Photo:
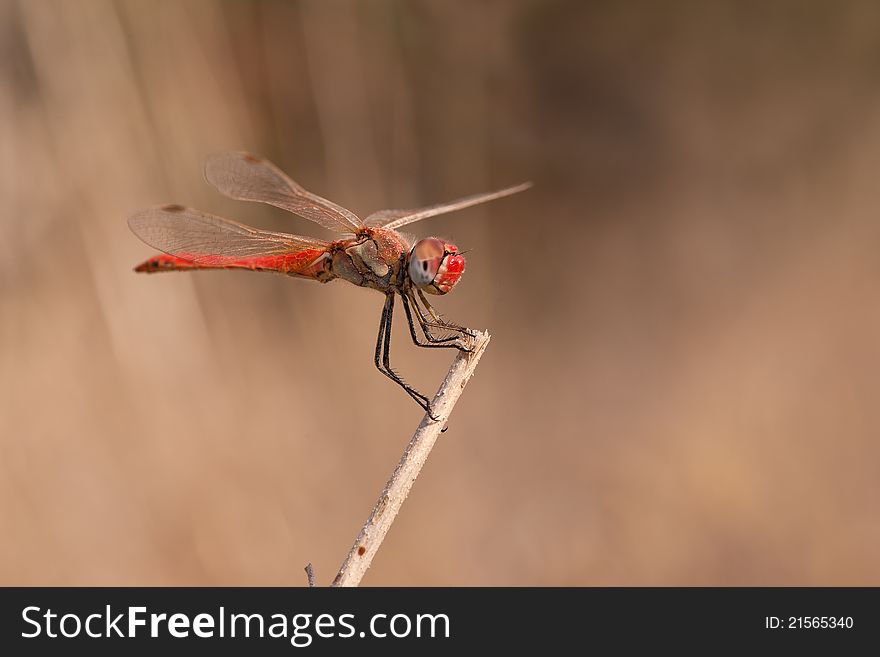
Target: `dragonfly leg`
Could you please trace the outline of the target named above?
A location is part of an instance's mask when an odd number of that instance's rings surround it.
[[[473,330],[447,321],[438,315],[426,298],[421,290],[417,290],[420,299],[430,315],[430,319],[426,317],[425,312],[421,309],[415,296],[411,295],[410,299],[413,303],[420,326],[430,342],[449,342],[461,351],[466,352],[471,352],[471,340],[477,335]],[[431,328],[457,333],[459,335],[443,338],[438,338],[432,334]]]
[[[458,342],[459,336],[451,336],[439,338],[432,334],[414,298],[409,298],[406,293],[401,295],[408,324],[413,342],[418,346],[428,348],[459,348]],[[410,300],[416,309],[419,324],[427,342],[422,341],[417,332],[410,307]]]
[[[472,337],[476,337],[476,332],[469,328],[447,321],[438,314],[430,303],[422,290],[418,289],[417,291],[420,299],[430,315],[434,323],[439,327],[457,332]]]
[[[439,420],[432,411],[429,399],[408,385],[390,366],[390,342],[394,303],[394,293],[386,294],[386,300],[383,308],[375,354],[375,365],[379,371],[403,388],[426,412],[434,421]]]

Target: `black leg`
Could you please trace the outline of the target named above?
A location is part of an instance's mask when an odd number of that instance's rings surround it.
[[[421,289],[417,289],[418,295],[421,301],[424,305],[434,322],[426,322],[430,325],[460,333],[474,338],[476,334],[473,330],[445,320],[436,312]],[[412,301],[415,301],[414,296]]]
[[[390,366],[390,342],[394,303],[394,293],[386,294],[386,300],[383,308],[375,354],[375,365],[379,371],[403,388],[428,414],[432,420],[437,420],[432,411],[428,398],[415,390],[407,384],[403,380]]]
[[[436,338],[429,330],[419,308],[414,299],[412,299],[413,306],[415,306],[417,313],[420,327],[421,327],[427,342],[423,342],[420,338],[416,329],[411,310],[409,305],[411,300],[405,293],[401,296],[404,307],[412,339],[417,346],[428,348],[460,348],[456,341],[460,338],[457,336],[451,336],[443,338]]]
[[[417,290],[419,297],[430,315],[432,319],[428,319],[420,307],[417,299],[410,292],[410,299],[415,310],[419,323],[429,342],[436,343],[447,343],[463,352],[471,352],[471,347],[468,338],[472,338],[476,335],[473,330],[444,320],[435,312],[421,290]],[[438,338],[432,334],[431,328],[458,333],[459,335],[442,338]]]

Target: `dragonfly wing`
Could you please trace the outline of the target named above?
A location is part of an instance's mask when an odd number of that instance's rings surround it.
[[[477,194],[448,202],[416,209],[398,210],[383,210],[369,215],[366,220],[367,226],[382,227],[393,229],[427,218],[446,213],[452,212],[524,191],[532,186],[532,182],[528,182],[493,192]]]
[[[166,205],[137,212],[129,216],[128,223],[132,231],[145,243],[166,253],[200,265],[217,266],[228,264],[247,264],[269,256],[291,255],[306,251],[315,251],[318,256],[327,249],[329,243],[317,239],[261,230],[197,210],[176,205]]]
[[[225,196],[235,199],[266,203],[284,209],[338,233],[353,233],[365,225],[354,213],[330,201],[305,190],[271,162],[245,152],[225,152],[209,156],[206,162],[205,173],[207,180]]]

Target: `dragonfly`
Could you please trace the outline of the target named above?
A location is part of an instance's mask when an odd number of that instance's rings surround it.
[[[373,212],[363,220],[351,211],[304,189],[270,161],[247,152],[226,152],[208,156],[204,177],[225,197],[274,205],[337,233],[338,239],[332,241],[260,229],[182,205],[168,204],[135,212],[128,217],[129,228],[146,244],[162,252],[135,267],[135,272],[148,273],[218,269],[237,269],[272,272],[325,283],[338,279],[383,293],[384,299],[374,357],[375,368],[402,388],[433,420],[437,420],[428,398],[413,388],[390,365],[391,328],[396,296],[400,296],[414,345],[426,348],[453,348],[468,353],[472,348],[475,331],[446,320],[432,307],[426,295],[446,295],[459,283],[465,268],[465,258],[456,245],[437,236],[414,240],[396,230],[415,222],[504,197],[529,189],[530,182],[421,208]]]

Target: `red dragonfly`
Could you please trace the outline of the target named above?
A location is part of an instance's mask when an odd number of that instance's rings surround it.
[[[269,204],[286,210],[340,234],[340,239],[332,241],[258,229],[195,209],[172,204],[135,212],[127,219],[131,230],[145,243],[164,252],[137,266],[134,271],[148,273],[208,269],[240,269],[275,272],[326,283],[337,278],[385,294],[375,354],[376,368],[403,388],[431,417],[435,419],[428,398],[408,385],[390,366],[390,340],[395,294],[401,297],[413,342],[420,347],[470,350],[472,330],[444,320],[432,307],[425,294],[446,295],[460,279],[465,267],[464,257],[455,245],[433,236],[412,243],[396,229],[411,223],[517,193],[531,187],[531,182],[418,209],[378,211],[362,220],[352,212],[301,187],[271,162],[247,153],[229,152],[209,156],[205,169],[206,179],[226,197]],[[420,337],[414,324],[418,323],[424,338]]]

